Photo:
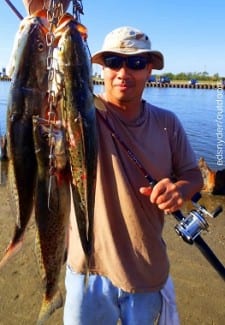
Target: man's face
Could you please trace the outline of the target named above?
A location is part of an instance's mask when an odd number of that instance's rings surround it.
[[[135,59],[138,57],[134,56],[134,62],[131,62],[131,68],[129,63],[122,62],[121,66],[114,68],[113,64],[109,66],[103,65],[104,76],[105,88],[105,92],[109,101],[115,104],[132,102],[141,99],[145,84],[148,79],[152,69],[152,64],[150,63],[142,64],[143,68],[139,69],[135,68]],[[142,55],[141,58],[147,58]],[[132,68],[132,64],[134,64],[134,68]],[[127,58],[124,55],[123,58]]]

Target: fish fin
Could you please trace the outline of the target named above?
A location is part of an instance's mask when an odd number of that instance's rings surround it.
[[[7,188],[8,200],[10,207],[11,210],[14,215],[16,215],[16,226],[17,224],[20,229],[21,225],[19,209],[19,196],[18,189],[16,184],[16,180],[14,168],[12,159],[9,160],[8,169],[8,173]]]
[[[62,295],[59,288],[51,299],[44,296],[39,314],[37,322],[37,325],[44,325],[48,318],[53,314],[55,310],[62,307],[63,305],[63,300]]]
[[[45,278],[45,273],[43,260],[41,248],[40,244],[40,240],[38,231],[36,231],[35,238],[35,254],[38,267],[39,274],[42,280],[46,279]]]
[[[72,27],[75,27],[76,29],[80,34],[83,40],[86,41],[88,37],[88,31],[87,27],[82,24],[74,19],[74,18],[71,14],[67,13],[64,14],[64,15],[60,17],[55,33],[56,34],[56,38],[61,36],[64,31],[71,28],[71,25],[68,24],[72,23]]]
[[[0,265],[0,269],[15,255],[21,250],[23,242],[23,238],[21,239],[15,243],[14,242],[10,242],[10,243],[6,249],[2,259],[1,258]]]

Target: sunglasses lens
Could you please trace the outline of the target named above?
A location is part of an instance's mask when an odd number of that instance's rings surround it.
[[[108,56],[104,57],[104,62],[105,66],[111,69],[120,69],[125,61],[127,68],[134,70],[140,70],[144,69],[149,61],[150,60],[146,57],[142,56],[131,56],[125,57],[114,55],[110,55],[112,56]]]
[[[104,58],[104,62],[105,66],[110,68],[111,69],[119,69],[121,68],[123,64],[123,60],[124,60],[122,57],[118,56],[109,56]]]
[[[145,68],[148,62],[148,59],[146,57],[138,56],[130,56],[132,57],[128,57],[126,63],[128,68],[135,70],[141,70]]]

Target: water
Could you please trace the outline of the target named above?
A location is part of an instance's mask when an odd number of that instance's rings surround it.
[[[151,103],[157,106],[171,110],[178,116],[182,123],[193,147],[198,160],[202,156],[206,158],[207,163],[214,169],[225,168],[217,165],[217,144],[218,142],[216,132],[217,134],[217,117],[218,113],[217,106],[218,93],[216,89],[197,89],[175,88],[146,88],[144,92],[144,98]],[[6,130],[6,114],[7,100],[10,83],[3,81],[0,84],[0,134],[4,134]],[[97,85],[94,90],[97,94],[103,90],[103,86]],[[225,144],[223,147],[223,157],[225,157]],[[223,134],[223,139],[225,138],[225,134]],[[225,130],[225,125],[223,131]]]
[[[217,126],[216,120],[217,116],[217,90],[193,89],[166,88],[162,89],[148,88],[145,92],[146,98],[152,103],[168,109],[174,112],[180,119],[185,129],[194,150],[195,150],[197,158],[203,156],[212,167],[216,167],[217,159],[216,160],[217,146],[217,138],[216,134]]]
[[[4,81],[0,81],[0,135],[1,135],[5,134],[6,130],[6,117],[7,101],[10,84],[10,82]]]

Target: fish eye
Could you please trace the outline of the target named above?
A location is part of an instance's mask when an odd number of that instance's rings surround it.
[[[38,42],[38,48],[37,46],[38,50],[39,52],[40,50],[40,52],[44,50],[44,46],[43,42]]]
[[[58,51],[62,52],[64,48],[64,46],[63,45],[59,45],[58,47]]]
[[[45,131],[44,130],[41,134],[42,138],[45,142],[48,142],[49,140],[49,132]]]

